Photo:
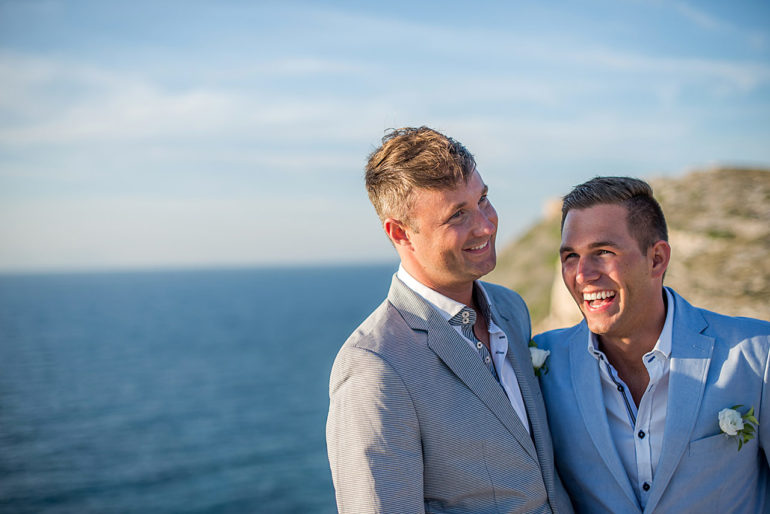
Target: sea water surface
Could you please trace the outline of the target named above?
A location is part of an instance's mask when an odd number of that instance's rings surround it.
[[[326,513],[335,511],[324,433],[328,401],[328,377],[335,354],[348,335],[385,298],[395,265],[370,267],[25,275],[0,275],[0,512],[27,513]]]

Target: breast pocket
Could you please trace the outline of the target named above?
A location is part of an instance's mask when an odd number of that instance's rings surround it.
[[[709,455],[713,458],[715,455],[719,455],[723,452],[731,449],[737,452],[737,441],[723,433],[721,433],[692,441],[691,441],[688,447],[688,456],[695,457],[702,455]]]
[[[765,480],[758,471],[760,459],[758,442],[756,438],[743,445],[739,452],[737,438],[719,433],[689,442],[687,452],[679,464],[672,482],[676,482],[678,477],[683,477],[680,483],[688,489],[687,496],[701,499],[698,508],[693,507],[693,512],[736,512],[736,505],[744,505],[737,512],[755,511],[744,507],[756,500],[751,496],[764,487],[759,485],[759,480]],[[697,477],[697,481],[689,480],[684,477]]]

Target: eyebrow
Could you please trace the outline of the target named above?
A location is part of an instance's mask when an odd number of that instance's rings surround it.
[[[588,244],[589,249],[592,249],[600,247],[606,247],[619,248],[618,244],[612,241],[599,241]],[[566,252],[570,252],[574,250],[571,246],[561,246],[559,252],[560,254]]]
[[[467,202],[460,202],[454,205],[453,205],[451,209],[449,210],[450,214],[450,215],[454,213],[459,209],[464,207],[465,206]],[[489,187],[488,189],[488,187],[485,183],[481,191],[480,197],[488,194]]]

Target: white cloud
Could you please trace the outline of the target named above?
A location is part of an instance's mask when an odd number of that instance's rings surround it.
[[[728,34],[737,39],[742,40],[748,43],[750,47],[759,50],[763,50],[766,48],[767,40],[766,34],[744,28],[739,28],[723,19],[718,18],[697,7],[687,2],[675,2],[673,5],[677,11],[690,21],[699,27],[708,31]]]
[[[202,137],[250,134],[266,136],[290,132],[302,138],[302,127],[310,127],[339,117],[355,119],[352,115],[356,109],[343,99],[305,98],[280,94],[267,90],[240,91],[195,87],[183,90],[171,90],[142,77],[128,73],[100,69],[76,63],[4,53],[0,57],[0,76],[10,78],[0,82],[0,98],[4,99],[2,107],[13,114],[0,124],[0,144],[13,145],[46,144],[64,144],[86,142],[172,139],[176,137]],[[61,84],[69,84],[77,94],[66,95],[58,90]],[[295,67],[296,62],[286,61],[288,68]],[[316,63],[317,66],[334,67],[329,63]]]
[[[696,8],[690,4],[683,2],[676,2],[674,5],[679,12],[695,24],[703,28],[711,30],[719,29],[723,29],[727,27],[725,23],[706,13],[706,12]]]
[[[396,105],[408,112],[430,114],[432,106],[461,101],[513,102],[550,107],[571,103],[583,93],[598,94],[613,87],[612,80],[623,74],[644,74],[647,81],[664,93],[661,98],[670,105],[678,99],[671,91],[680,91],[683,84],[699,84],[719,95],[750,91],[770,83],[770,67],[764,63],[744,63],[715,60],[650,57],[602,48],[584,49],[547,48],[540,46],[536,54],[555,70],[562,68],[562,78],[558,72],[536,76],[493,68],[485,73],[448,75],[439,88],[418,83],[416,88],[398,88],[383,94],[364,95],[354,99],[320,94],[285,94],[267,89],[236,90],[210,86],[171,90],[141,75],[96,68],[78,63],[3,52],[0,57],[0,100],[2,108],[12,113],[0,125],[0,145],[62,144],[111,141],[153,141],[186,138],[199,141],[206,138],[249,137],[255,140],[324,140],[329,138],[360,139],[359,129],[367,129]],[[344,61],[287,58],[277,60],[265,67],[276,73],[366,73],[363,69]],[[580,77],[570,77],[563,65],[580,66]],[[518,42],[514,36],[508,36],[505,43],[493,48],[507,48]],[[400,81],[397,69],[386,81]],[[593,69],[593,79],[585,73]]]
[[[770,83],[770,66],[764,63],[727,61],[715,59],[658,57],[651,57],[625,52],[619,52],[607,49],[596,49],[570,54],[571,60],[602,69],[607,72],[617,71],[638,74],[645,74],[650,83],[661,79],[667,82],[690,83],[698,83],[708,85],[710,81],[716,80],[741,92],[745,92]]]
[[[260,72],[269,75],[295,75],[293,76],[328,74],[358,74],[368,72],[367,67],[360,64],[346,61],[323,59],[306,57],[302,58],[294,57],[285,58],[266,61],[258,65]]]

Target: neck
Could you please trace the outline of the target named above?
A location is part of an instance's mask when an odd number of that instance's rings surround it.
[[[453,300],[478,310],[473,304],[474,302],[473,297],[474,281],[466,282],[443,283],[432,279],[419,268],[417,268],[402,260],[402,266],[412,277],[425,286]]]
[[[645,313],[645,318],[642,323],[636,324],[637,328],[631,336],[614,336],[610,334],[597,335],[600,348],[607,356],[611,363],[616,366],[624,364],[631,367],[643,366],[642,357],[654,348],[659,338],[666,320],[667,306],[667,296],[665,291],[661,289],[661,295],[653,302],[649,314]]]
[[[478,307],[475,302],[473,296],[473,282],[461,288],[455,288],[435,289],[445,296],[472,308],[478,312]]]
[[[651,311],[655,314],[649,317],[649,323],[640,326],[632,337],[621,337],[599,336],[599,343],[602,350],[606,355],[611,364],[615,367],[620,377],[626,384],[635,403],[638,407],[649,383],[649,375],[643,361],[643,356],[653,349],[661,334],[665,321],[667,309],[666,304],[667,300],[665,290]]]

